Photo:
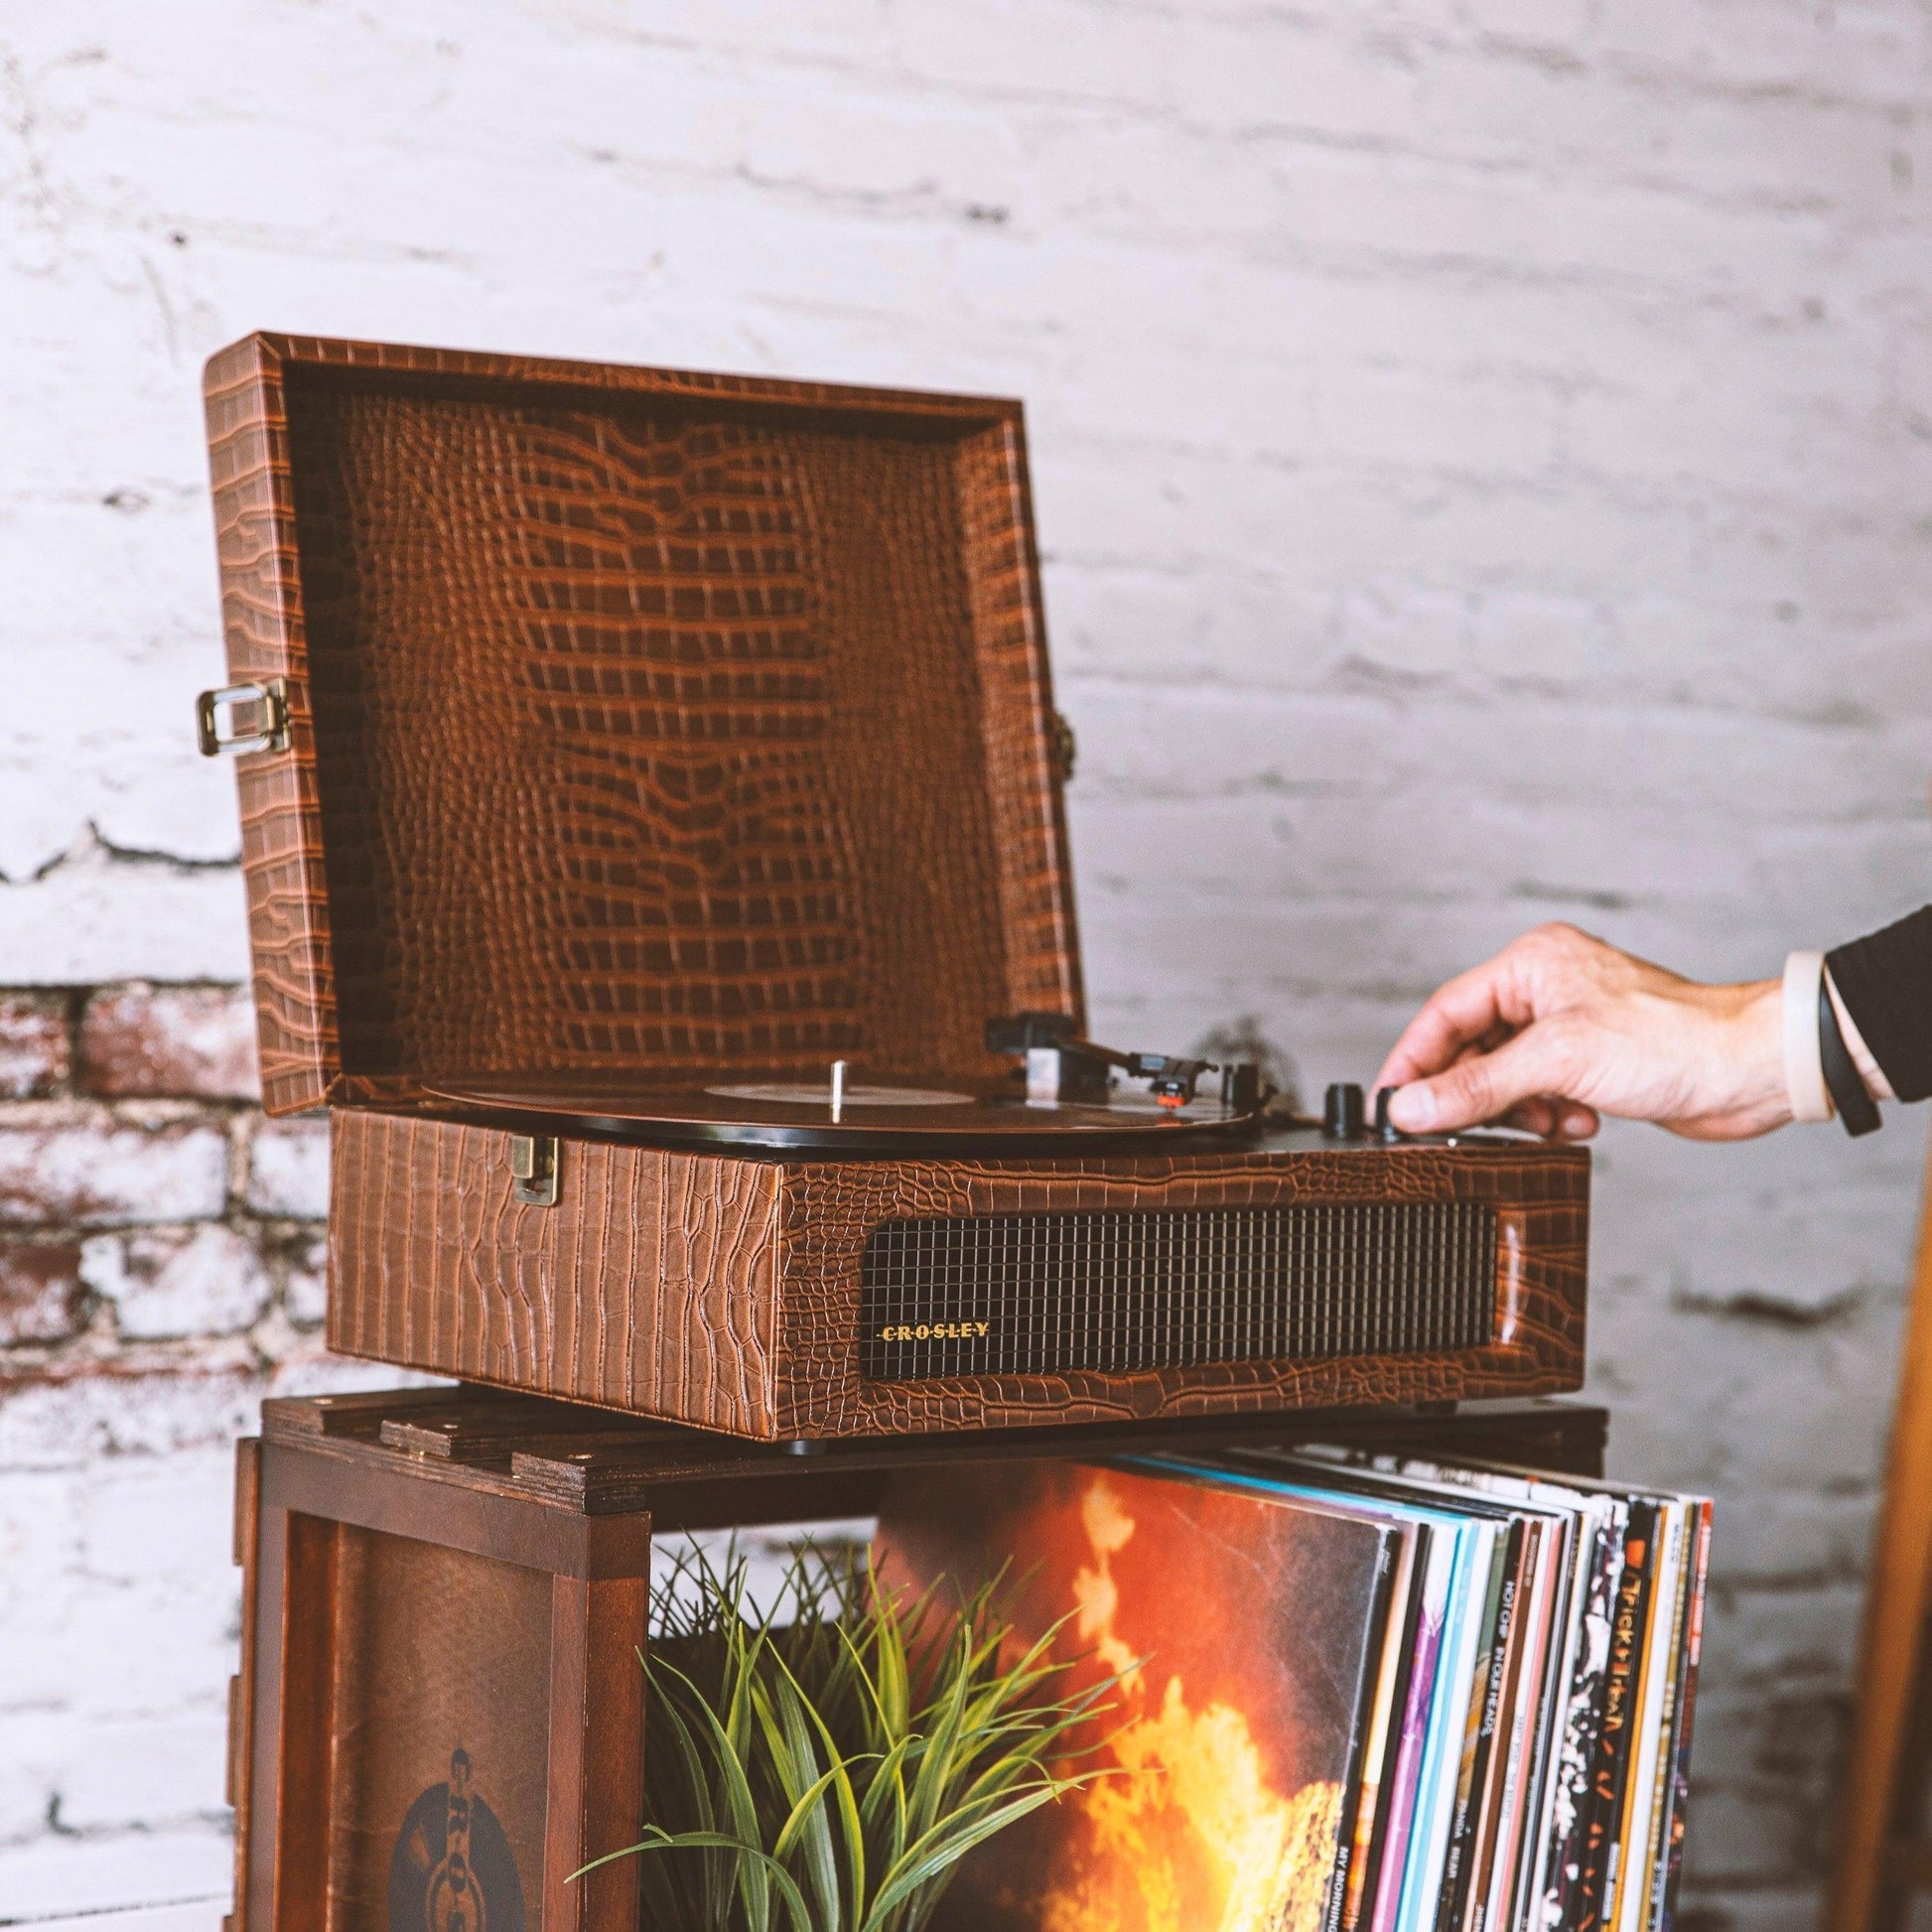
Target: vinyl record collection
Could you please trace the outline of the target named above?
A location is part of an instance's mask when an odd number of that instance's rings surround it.
[[[1112,1773],[1032,1824],[1030,1838],[967,1870],[942,1922],[1032,1932],[1105,1926],[1291,1926],[1336,1932],[1661,1932],[1673,1922],[1679,1878],[1711,1515],[1710,1500],[1519,1470],[1313,1449],[1087,1464],[1033,1462],[950,1490],[928,1478],[915,1512],[882,1525],[889,1560],[917,1581],[1019,1571],[1035,1633],[1066,1618],[1058,1640],[1096,1677],[1113,1676],[1113,1730],[1098,1746]]]

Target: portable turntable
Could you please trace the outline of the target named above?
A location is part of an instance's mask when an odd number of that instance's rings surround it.
[[[231,688],[201,700],[203,746],[237,758],[266,1107],[333,1109],[329,1342],[340,1351],[759,1438],[793,1439],[1557,1392],[1582,1381],[1588,1156],[1496,1136],[1409,1143],[1365,1127],[1343,1097],[1326,1128],[1280,1118],[1252,1068],[1095,1046],[1086,1032],[1061,796],[1073,750],[1050,699],[1020,407],[1012,402],[255,336],[209,362],[207,398]]]

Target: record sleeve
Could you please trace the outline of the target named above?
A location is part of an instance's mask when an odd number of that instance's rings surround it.
[[[1463,1920],[1472,1932],[1513,1923],[1517,1872],[1529,1795],[1528,1782],[1534,1754],[1531,1740],[1542,1728],[1545,1700],[1543,1673],[1551,1609],[1549,1547],[1555,1540],[1555,1523],[1542,1512],[1521,1510],[1522,1547],[1505,1655],[1505,1692],[1492,1738],[1485,1820],[1471,1876],[1472,1895]]]
[[[1531,1903],[1526,1922],[1533,1932],[1553,1932],[1570,1923],[1583,1878],[1592,1758],[1600,1722],[1614,1598],[1621,1570],[1628,1501],[1607,1487],[1489,1464],[1446,1465],[1415,1457],[1315,1447],[1297,1451],[1302,1457],[1406,1474],[1504,1497],[1520,1497],[1573,1515],[1577,1524],[1564,1609],[1563,1641],[1550,1680],[1559,1698],[1559,1722],[1549,1726],[1551,1759],[1544,1781],[1537,1826],[1526,1847],[1525,1876]]]
[[[1232,1451],[1239,1463],[1275,1469],[1277,1482],[1293,1483],[1311,1496],[1375,1499],[1388,1510],[1426,1510],[1448,1527],[1460,1527],[1459,1571],[1439,1667],[1431,1733],[1433,1752],[1425,1766],[1404,1863],[1399,1903],[1386,1882],[1378,1899],[1376,1922],[1392,1924],[1400,1932],[1434,1932],[1449,1902],[1449,1851],[1459,1815],[1465,1824],[1476,1792],[1469,1749],[1482,1721],[1484,1700],[1495,1663],[1495,1630],[1511,1512],[1490,1497],[1449,1495],[1448,1487],[1346,1466],[1310,1466],[1286,1450]]]
[[[1453,1765],[1450,1741],[1458,1728],[1451,1715],[1451,1675],[1456,1636],[1455,1617],[1474,1564],[1475,1526],[1440,1518],[1424,1518],[1431,1540],[1431,1570],[1427,1585],[1424,1619],[1411,1685],[1386,1833],[1371,1905],[1370,1932],[1398,1932],[1406,1894],[1420,1895],[1421,1849],[1439,1765]]]
[[[1044,1462],[920,1471],[882,1511],[880,1545],[886,1579],[923,1586],[944,1578],[965,1590],[1005,1568],[1018,1582],[1011,1610],[1028,1641],[1064,1622],[1057,1642],[1083,1684],[1119,1679],[1091,1767],[1109,1775],[1035,1815],[964,1863],[933,1924],[957,1932],[1051,1932],[1086,1925],[1150,1932],[1158,1928],[1267,1925],[1285,1932],[1325,1932],[1346,1882],[1348,1843],[1380,1671],[1400,1533],[1392,1526],[1282,1495],[1112,1466]]]
[[[1679,1702],[1683,1680],[1692,1582],[1695,1574],[1695,1549],[1699,1528],[1699,1510],[1688,1499],[1679,1505],[1682,1513],[1677,1574],[1670,1606],[1670,1634],[1658,1722],[1657,1763],[1651,1784],[1642,1863],[1632,1867],[1630,1910],[1622,1916],[1640,1932],[1651,1932],[1660,1906],[1660,1888],[1668,1868],[1667,1845],[1674,1780]]]
[[[1619,1576],[1612,1605],[1610,1643],[1604,1679],[1603,1710],[1592,1765],[1587,1848],[1576,1932],[1591,1932],[1611,1924],[1620,1854],[1623,1806],[1634,1755],[1636,1705],[1665,1509],[1662,1500],[1635,1496],[1631,1502]]]
[[[1657,1876],[1657,1894],[1650,1921],[1661,1932],[1672,1932],[1681,1877],[1689,1795],[1691,1759],[1714,1507],[1710,1498],[1696,1497],[1697,1527],[1687,1585],[1686,1630],[1677,1700],[1678,1719],[1673,1756],[1671,1798],[1665,1834],[1664,1856]]]
[[[1391,1467],[1396,1459],[1317,1450],[1246,1452],[1248,1458],[1303,1468],[1313,1480],[1343,1487],[1442,1500],[1449,1508],[1493,1519],[1509,1539],[1511,1553],[1496,1612],[1498,1635],[1490,1656],[1480,1712],[1473,1712],[1458,1783],[1456,1824],[1433,1920],[1438,1928],[1476,1927],[1514,1919],[1520,1866],[1537,1802],[1533,1784],[1547,1758],[1544,1735],[1553,1696],[1549,1681],[1551,1623],[1559,1610],[1559,1556],[1570,1520],[1562,1509],[1522,1500],[1519,1489],[1497,1494],[1460,1473],[1418,1463],[1419,1474]]]
[[[1511,1521],[1500,1526],[1482,1612],[1482,1646],[1478,1656],[1458,1777],[1454,1809],[1436,1920],[1436,1932],[1454,1932],[1461,1926],[1470,1891],[1490,1752],[1506,1679],[1506,1661],[1522,1548],[1522,1524]]]
[[[1337,1932],[1355,1932],[1375,1894],[1390,1844],[1405,1841],[1440,1647],[1442,1589],[1430,1590],[1430,1566],[1434,1526],[1424,1514],[1328,1489],[1178,1458],[1135,1457],[1128,1464],[1180,1477],[1295,1498],[1362,1519],[1393,1524],[1401,1538],[1392,1595],[1393,1606],[1364,1756],[1364,1773],[1345,1847],[1346,1876],[1331,1900],[1330,1919]]]
[[[1537,1552],[1530,1575],[1518,1690],[1505,1769],[1504,1832],[1492,1862],[1484,1919],[1485,1926],[1519,1925],[1526,1919],[1532,1895],[1532,1863],[1545,1819],[1545,1789],[1554,1769],[1556,1718],[1562,1709],[1568,1681],[1559,1670],[1569,1626],[1570,1571],[1576,1536],[1575,1514],[1537,1506]]]
[[[1433,1533],[1427,1522],[1415,1522],[1404,1539],[1393,1590],[1395,1611],[1390,1622],[1377,1701],[1376,1728],[1370,1739],[1365,1776],[1340,1922],[1340,1932],[1359,1932],[1387,1855],[1396,1808],[1413,1687],[1419,1674],[1434,1675],[1435,1643],[1425,1644],[1429,1565]]]
[[[1416,1457],[1315,1446],[1295,1452],[1311,1463],[1370,1469],[1439,1488],[1465,1491],[1533,1514],[1543,1530],[1524,1607],[1525,1652],[1520,1667],[1505,1769],[1504,1838],[1491,1858],[1482,1913],[1483,1924],[1535,1923],[1532,1902],[1554,1829],[1555,1794],[1566,1767],[1574,1788],[1581,1788],[1587,1775],[1587,1751],[1567,1746],[1565,1720],[1582,1694],[1586,1713],[1595,1708],[1587,1689],[1577,1684],[1587,1532],[1589,1519],[1610,1507],[1607,1499],[1587,1495],[1555,1479],[1475,1465],[1448,1465]]]
[[[1674,1690],[1679,1640],[1682,1634],[1682,1587],[1692,1526],[1690,1506],[1683,1498],[1672,1498],[1665,1503],[1659,1535],[1657,1574],[1651,1594],[1636,1709],[1636,1748],[1624,1806],[1615,1893],[1605,1901],[1605,1920],[1622,1932],[1642,1932],[1650,1903],[1650,1871],[1661,1780],[1668,1743],[1666,1701]]]

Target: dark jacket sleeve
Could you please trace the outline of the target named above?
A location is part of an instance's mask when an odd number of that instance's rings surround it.
[[[1835,989],[1896,1096],[1913,1102],[1932,1094],[1932,906],[1928,906],[1873,934],[1831,951],[1826,962]]]

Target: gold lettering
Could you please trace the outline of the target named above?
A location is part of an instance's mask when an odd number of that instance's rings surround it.
[[[990,1334],[990,1321],[976,1321],[909,1324],[888,1324],[878,1331],[879,1339],[888,1342],[904,1342],[933,1339],[967,1340],[988,1338]]]

